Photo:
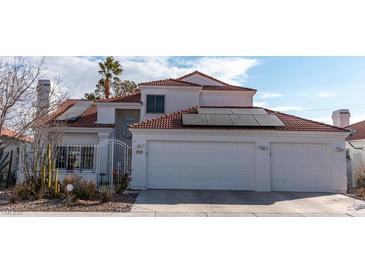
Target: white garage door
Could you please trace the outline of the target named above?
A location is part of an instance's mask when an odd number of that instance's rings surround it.
[[[147,187],[158,189],[206,189],[243,190],[254,190],[255,162],[254,145],[251,143],[230,143],[208,142],[162,142],[153,141],[148,142],[147,167]]]
[[[300,144],[278,143],[271,144],[271,160],[272,190],[275,191],[304,191],[308,192],[323,191],[329,191],[333,190],[331,186],[330,173],[330,154],[329,145],[325,144]]]

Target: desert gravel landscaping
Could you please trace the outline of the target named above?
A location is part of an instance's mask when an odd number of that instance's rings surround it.
[[[68,203],[63,199],[42,199],[30,201],[21,201],[14,203],[10,203],[8,197],[8,193],[3,191],[4,192],[0,192],[0,212],[71,212],[130,212],[132,206],[135,200],[138,195],[138,193],[113,194],[111,201],[107,202],[102,202],[98,200],[87,201],[85,200],[78,200],[72,203]]]

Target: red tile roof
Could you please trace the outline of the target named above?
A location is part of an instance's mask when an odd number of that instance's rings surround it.
[[[158,86],[195,86],[200,87],[200,85],[192,83],[179,80],[168,78],[170,79],[152,81],[140,83],[139,86],[143,85]]]
[[[346,139],[349,140],[354,140],[365,139],[365,121],[361,121],[361,122],[356,123],[348,126],[347,129],[349,129],[353,131],[353,133]]]
[[[29,143],[33,142],[33,138],[30,136],[19,136],[19,133],[15,131],[8,128],[4,128],[0,131],[0,135],[1,137],[10,138],[14,138],[20,140],[20,141],[29,142]]]
[[[193,72],[183,76],[176,79],[169,78],[169,79],[146,82],[140,83],[139,86],[143,85],[156,86],[180,86],[201,87],[203,91],[204,90],[213,90],[246,91],[257,91],[254,89],[231,85],[223,82],[217,79],[205,74],[198,71]],[[192,83],[182,80],[183,79],[194,74],[198,74],[205,77],[220,83],[224,85],[222,86],[217,86],[201,85],[193,83]]]
[[[55,123],[61,123],[66,126],[69,127],[96,127],[94,128],[101,127],[113,127],[113,124],[98,124],[96,123],[97,119],[97,109],[95,104],[93,104],[83,113],[82,114],[80,118],[74,121],[70,121],[64,122],[56,121],[56,118],[65,112],[74,105],[81,100],[69,99],[68,99],[58,108],[54,114],[51,114],[52,118],[48,121]]]
[[[98,102],[105,102],[124,103],[141,103],[141,95],[139,89],[136,89],[134,93],[124,96],[118,96],[106,99],[102,99],[95,101]]]
[[[74,121],[70,121],[64,122],[66,126],[71,127],[93,127],[98,128],[113,127],[115,124],[100,124],[96,123],[97,119],[97,108],[94,102],[83,114],[82,114],[80,118]],[[95,102],[103,102],[126,103],[141,103],[141,95],[138,88],[135,93],[125,96],[114,97],[107,99],[102,99]],[[83,101],[87,101],[84,99],[68,99],[64,101],[56,111],[50,115],[49,122],[57,122],[56,119],[58,117],[78,102]]]
[[[204,86],[203,85],[202,90],[220,90],[237,91],[257,91],[254,89],[244,87],[229,85],[227,86]]]
[[[193,126],[184,126],[182,122],[182,114],[187,113],[198,113],[196,106],[191,108],[176,112],[156,118],[144,121],[134,124],[129,127],[134,128],[139,128],[162,129],[171,129],[194,128],[223,128],[258,129],[263,130],[267,130],[267,127],[239,127],[235,126],[227,127],[215,127]],[[272,129],[283,131],[310,131],[333,132],[348,132],[348,130],[321,123],[314,121],[275,111],[267,109],[264,109],[270,114],[274,114],[278,116],[281,121],[285,124],[285,126],[275,127],[269,127]]]

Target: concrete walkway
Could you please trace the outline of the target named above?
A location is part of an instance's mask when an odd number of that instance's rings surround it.
[[[337,216],[341,217],[358,216],[365,216],[365,201],[358,200],[341,194],[309,193],[277,192],[256,192],[234,191],[209,191],[187,190],[147,190],[141,192],[132,208],[131,213],[136,214],[151,214],[155,216],[167,216],[171,217],[178,216],[208,216],[212,217],[229,216],[239,216],[246,217],[250,216],[271,217],[280,216],[295,217],[304,216],[308,217]]]

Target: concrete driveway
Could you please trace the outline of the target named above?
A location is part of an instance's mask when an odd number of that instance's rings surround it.
[[[358,200],[341,194],[309,193],[277,192],[257,192],[235,191],[210,191],[188,190],[145,190],[140,193],[131,211],[135,216],[306,216],[310,217],[315,216],[365,216],[365,201]]]

